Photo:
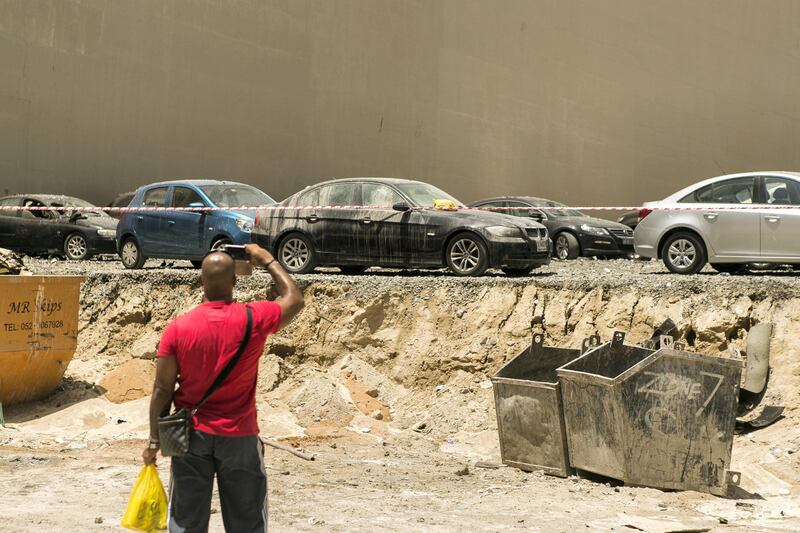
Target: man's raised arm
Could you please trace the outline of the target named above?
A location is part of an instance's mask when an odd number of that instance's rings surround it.
[[[292,320],[304,307],[304,299],[302,293],[291,277],[267,250],[255,244],[248,244],[244,248],[250,258],[251,264],[256,267],[265,268],[271,276],[276,285],[276,289],[280,297],[276,302],[281,308],[281,318],[279,330],[289,324]]]

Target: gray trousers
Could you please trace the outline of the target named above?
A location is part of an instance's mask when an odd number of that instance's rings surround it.
[[[227,533],[261,533],[267,531],[267,480],[263,459],[263,444],[258,436],[232,437],[223,437],[195,431],[192,435],[188,454],[182,457],[172,457],[168,529],[170,533],[204,533],[208,531],[214,476],[216,475],[224,527]]]

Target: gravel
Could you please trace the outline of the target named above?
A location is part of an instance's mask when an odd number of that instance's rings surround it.
[[[522,286],[533,284],[543,288],[586,289],[596,287],[625,289],[635,286],[654,296],[673,293],[701,293],[709,290],[747,295],[754,299],[766,293],[780,292],[785,297],[800,296],[800,273],[787,268],[733,275],[721,274],[708,267],[698,274],[688,276],[671,274],[660,261],[579,259],[571,261],[554,261],[525,277],[510,278],[499,271],[489,270],[485,276],[473,278],[459,278],[443,270],[406,270],[373,268],[361,275],[343,275],[335,268],[318,269],[316,273],[294,276],[301,286],[318,283],[359,285],[359,294],[368,299],[399,287],[418,289],[422,297],[431,290],[446,289],[467,296],[482,288],[494,286]],[[188,261],[148,260],[142,270],[126,270],[116,258],[112,257],[82,261],[32,258],[26,257],[24,261],[27,270],[38,275],[71,275],[96,276],[106,279],[118,277],[151,281],[163,277],[164,281],[187,281],[196,279],[199,273]],[[256,271],[252,277],[238,279],[239,287],[252,288],[269,282],[269,276],[264,272]]]

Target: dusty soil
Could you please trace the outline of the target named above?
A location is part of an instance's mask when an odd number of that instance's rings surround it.
[[[794,339],[800,330],[800,276],[787,270],[728,277],[709,271],[690,277],[671,276],[658,262],[586,261],[552,264],[523,279],[494,274],[476,279],[459,279],[440,272],[374,271],[354,278],[331,271],[299,277],[308,305],[298,322],[269,340],[260,368],[258,399],[262,436],[306,449],[317,457],[310,462],[268,447],[271,527],[277,531],[452,531],[456,530],[595,531],[674,531],[684,529],[722,531],[799,531],[800,455],[800,351]],[[774,322],[771,379],[765,402],[787,406],[785,418],[763,430],[735,437],[732,467],[743,472],[741,491],[727,499],[697,493],[626,487],[605,478],[561,479],[509,468],[480,468],[478,462],[500,463],[490,375],[530,343],[531,330],[544,332],[547,344],[579,347],[582,338],[595,333],[607,341],[615,330],[625,330],[629,343],[643,342],[667,316],[679,325],[681,338],[696,352],[728,357],[730,345],[744,350],[749,327],[762,321]],[[117,261],[68,262],[25,259],[26,268],[36,273],[87,275],[82,291],[79,346],[63,383],[52,397],[33,404],[5,408],[7,427],[0,429],[0,472],[6,488],[0,513],[4,531],[115,530],[138,468],[137,458],[146,432],[146,401],[141,383],[148,378],[158,335],[169,320],[200,302],[196,273],[187,263],[151,262],[144,271],[124,272]],[[269,276],[258,274],[238,281],[238,298],[246,300],[271,296]],[[212,515],[212,531],[221,531],[220,515]],[[168,481],[167,461],[161,460],[162,480]]]

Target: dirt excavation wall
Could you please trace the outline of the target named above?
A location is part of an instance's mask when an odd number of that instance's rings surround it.
[[[768,286],[759,278],[702,276],[661,283],[658,278],[626,279],[599,268],[591,278],[566,282],[548,279],[514,280],[504,278],[460,279],[443,276],[304,276],[301,280],[308,306],[294,326],[270,339],[260,368],[259,409],[267,432],[276,437],[328,437],[344,426],[383,435],[424,424],[431,438],[454,445],[464,444],[464,454],[496,454],[496,428],[489,376],[530,342],[531,327],[546,334],[545,343],[578,347],[584,337],[596,333],[608,341],[615,330],[627,331],[629,342],[639,343],[652,336],[653,328],[669,317],[679,325],[682,339],[696,352],[727,357],[730,344],[744,351],[749,327],[767,320],[775,324],[771,345],[773,369],[765,402],[787,406],[787,419],[756,434],[761,455],[771,448],[796,449],[800,441],[793,428],[798,417],[800,370],[800,354],[795,337],[800,328],[800,296],[789,280],[773,279]],[[99,382],[113,401],[131,400],[149,393],[153,356],[160,332],[170,318],[199,303],[195,271],[174,271],[156,274],[90,275],[83,287],[79,348],[68,373],[89,383]],[[241,299],[263,298],[269,294],[268,278],[260,275],[240,280],[237,293]],[[734,448],[734,460],[746,452],[752,437],[742,437]]]

